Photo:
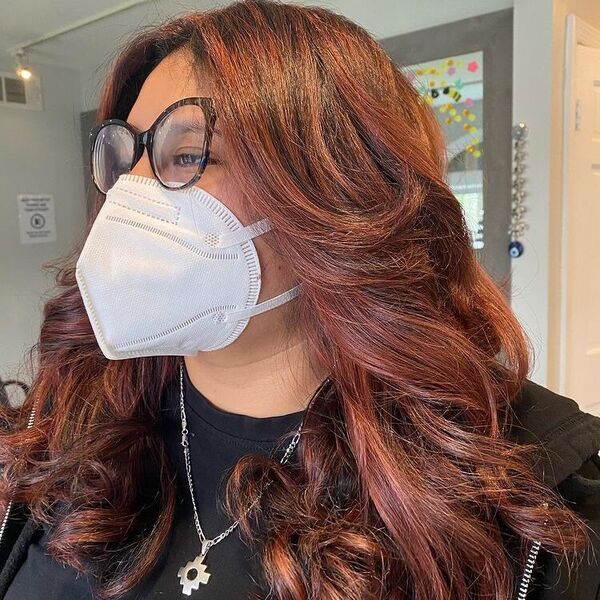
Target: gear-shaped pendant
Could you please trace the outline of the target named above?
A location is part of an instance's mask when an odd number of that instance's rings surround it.
[[[200,583],[207,584],[211,574],[206,572],[207,567],[203,562],[205,554],[200,553],[193,561],[189,561],[185,566],[180,568],[178,572],[180,583],[183,588],[182,593],[189,596],[193,590],[199,589]],[[188,575],[195,570],[195,576],[191,577]]]

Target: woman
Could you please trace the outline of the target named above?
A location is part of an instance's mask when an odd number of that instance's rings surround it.
[[[45,305],[37,373],[23,410],[2,408],[2,500],[11,508],[1,542],[0,592],[5,599],[178,598],[374,599],[521,598],[541,591],[567,560],[570,597],[593,600],[600,584],[595,564],[588,560],[591,524],[598,524],[600,420],[579,410],[574,401],[529,382],[527,341],[501,292],[476,261],[459,204],[445,182],[444,141],[431,111],[374,40],[355,24],[322,8],[248,0],[210,11],[190,13],[138,34],[121,51],[104,86],[92,139],[92,172],[99,196],[83,243],[57,271],[58,294]],[[557,599],[562,578],[549,593]]]

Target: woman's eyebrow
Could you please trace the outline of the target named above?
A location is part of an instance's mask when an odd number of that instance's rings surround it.
[[[197,123],[187,123],[183,122],[183,123],[172,124],[171,127],[176,129],[183,133],[197,129]],[[217,128],[213,126],[213,134],[222,137],[221,131]],[[136,126],[132,123],[128,121],[129,125],[130,125],[139,133],[144,130]]]
[[[184,123],[181,123],[170,125],[175,128],[180,132],[184,133],[187,131],[196,131],[200,129],[204,129],[206,124],[199,124],[194,122],[190,123]],[[220,136],[222,135],[219,129],[212,127],[213,134]]]

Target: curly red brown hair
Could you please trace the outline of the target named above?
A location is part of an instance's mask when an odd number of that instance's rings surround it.
[[[521,566],[512,563],[500,527],[515,533],[524,548],[534,539],[568,557],[585,544],[585,526],[532,471],[530,457],[535,447],[515,444],[506,438],[511,402],[526,380],[531,347],[500,289],[476,260],[461,207],[447,184],[445,143],[434,113],[380,46],[362,27],[328,10],[264,0],[246,0],[213,10],[187,13],[136,33],[118,53],[103,88],[96,119],[126,118],[147,75],[168,53],[185,48],[212,83],[220,130],[227,143],[230,172],[257,218],[268,217],[274,227],[272,242],[303,286],[290,327],[302,327],[316,360],[331,371],[331,386],[312,403],[298,448],[298,463],[283,466],[267,456],[253,455],[239,460],[228,481],[225,504],[246,539],[255,542],[250,520],[257,516],[265,526],[260,541],[264,577],[274,599],[321,600],[510,598]],[[177,376],[177,356],[108,361],[98,349],[73,273],[84,235],[71,254],[55,264],[57,292],[45,305],[39,341],[30,353],[36,376],[23,408],[1,407],[0,497],[5,508],[10,497],[29,506],[34,519],[52,528],[48,549],[58,561],[95,574],[100,598],[119,598],[149,573],[165,541],[174,518],[174,474],[160,434],[159,398]],[[268,475],[272,482],[253,512],[243,515]],[[37,406],[36,425],[26,429],[29,410]],[[86,234],[105,197],[97,196]]]

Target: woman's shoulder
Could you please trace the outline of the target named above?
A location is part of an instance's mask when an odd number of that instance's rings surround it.
[[[536,462],[535,467],[545,483],[554,488],[571,475],[583,468],[587,472],[591,472],[597,463],[600,450],[600,417],[583,410],[573,398],[558,393],[527,379],[519,392],[510,405],[512,416],[508,437],[519,443],[538,443],[542,445],[543,451]]]
[[[29,546],[43,533],[43,529],[32,519],[26,506],[20,503],[12,503],[6,520],[0,545],[0,599],[4,597],[11,582],[27,556]]]
[[[520,443],[540,443],[542,448],[534,467],[545,483],[556,490],[568,506],[584,519],[587,524],[591,545],[572,571],[564,560],[559,561],[555,555],[548,552],[542,547],[532,576],[530,591],[532,599],[541,600],[600,600],[600,417],[583,410],[573,398],[558,393],[527,379],[511,406],[513,417],[509,437]]]

